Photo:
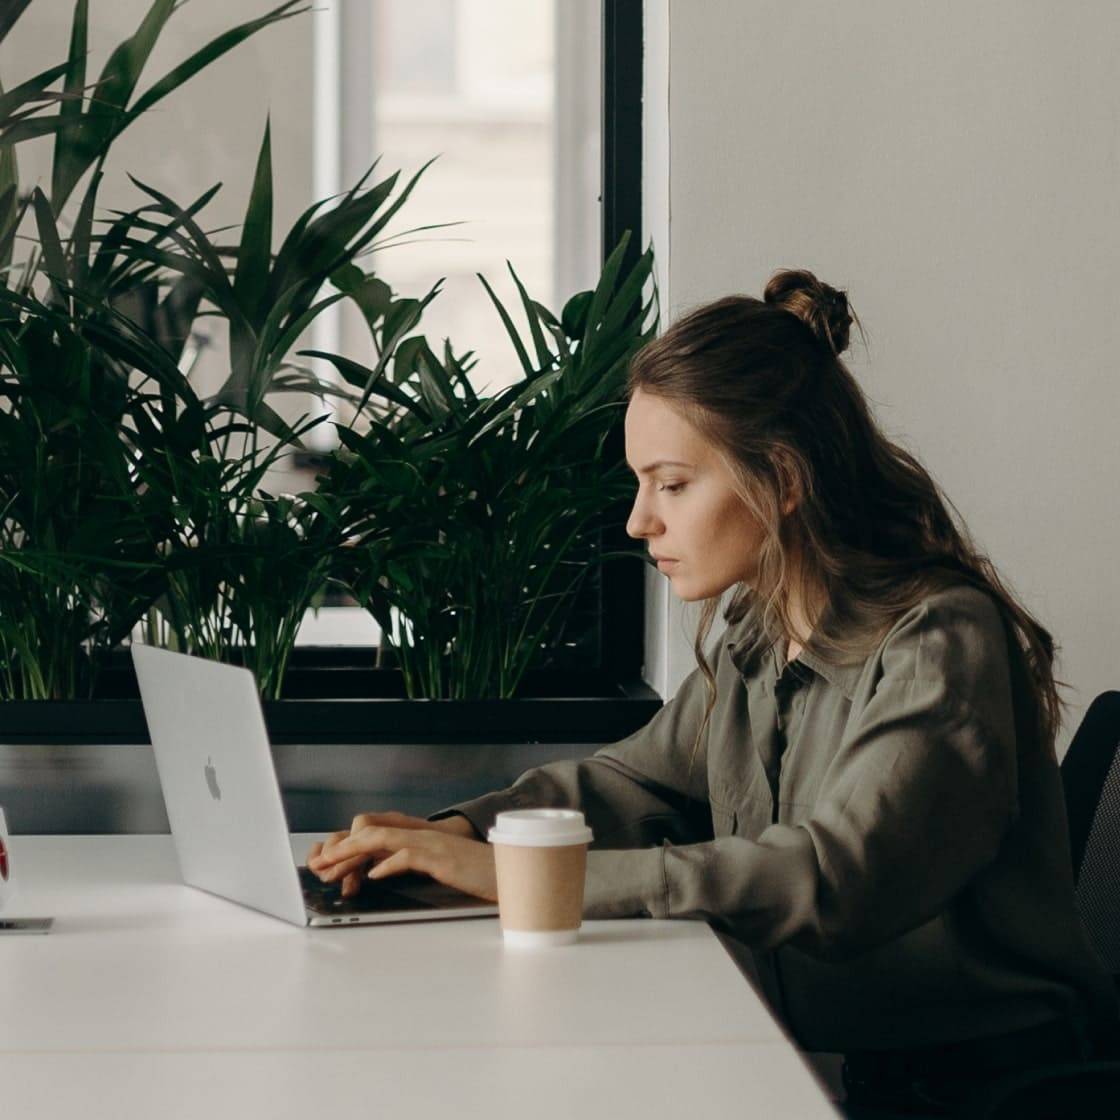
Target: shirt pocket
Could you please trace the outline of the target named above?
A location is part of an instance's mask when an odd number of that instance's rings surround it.
[[[718,838],[722,835],[739,835],[754,839],[769,825],[772,801],[762,768],[757,766],[746,781],[735,784],[715,775],[710,779],[709,802],[711,806],[714,837]]]

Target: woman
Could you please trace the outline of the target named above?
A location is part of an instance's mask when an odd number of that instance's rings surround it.
[[[1094,1032],[1115,1014],[1113,990],[1081,934],[1075,909],[1066,818],[1053,746],[1061,717],[1050,634],[1019,604],[950,513],[934,481],[915,459],[881,433],[854,378],[841,360],[852,320],[845,295],[803,271],[782,271],[771,278],[762,301],[736,295],[699,307],[635,355],[629,375],[625,454],[640,483],[626,531],[645,542],[680,599],[704,602],[694,649],[700,665],[646,727],[586,759],[548,764],[525,773],[512,787],[420,819],[393,813],[365,814],[309,854],[309,866],[352,892],[372,860],[371,878],[418,870],[483,898],[497,899],[492,850],[482,840],[498,812],[519,806],[582,807],[596,837],[588,858],[584,917],[706,917],[756,980],[778,1015],[805,1050],[844,1053],[850,1115],[871,1104],[944,1115],[969,1083],[1014,1067],[1088,1055]],[[703,647],[724,592],[731,592],[714,667]]]

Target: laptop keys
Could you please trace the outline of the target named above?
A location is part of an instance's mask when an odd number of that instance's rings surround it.
[[[339,917],[352,914],[406,910],[419,910],[435,908],[434,903],[392,890],[383,883],[362,878],[359,892],[354,897],[342,898],[340,883],[325,883],[306,867],[299,867],[299,871],[305,904],[318,914]]]

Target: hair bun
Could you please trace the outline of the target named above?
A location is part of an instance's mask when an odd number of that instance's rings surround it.
[[[846,293],[821,282],[813,273],[805,270],[781,270],[773,275],[767,285],[764,294],[765,302],[791,312],[807,324],[817,337],[837,356],[847,350],[849,339],[849,327],[853,320],[849,310]]]

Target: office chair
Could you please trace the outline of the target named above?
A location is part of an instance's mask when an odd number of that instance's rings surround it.
[[[1060,766],[1066,801],[1078,905],[1085,932],[1102,963],[1115,978],[1120,972],[1120,786],[1120,692],[1112,691],[1100,694],[1089,707]]]
[[[1060,766],[1066,802],[1078,907],[1084,929],[1092,947],[1120,990],[1120,715],[1120,690],[1100,694],[1088,709]],[[972,1098],[962,1116],[970,1120],[1037,1120],[1089,1119],[1120,1116],[1120,1039],[1116,1035],[1102,1041],[1103,1053],[1098,1060],[1049,1066],[996,1081]]]

